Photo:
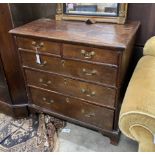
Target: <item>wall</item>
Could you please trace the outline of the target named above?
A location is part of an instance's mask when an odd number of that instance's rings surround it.
[[[141,26],[140,30],[136,43],[137,46],[144,46],[145,43],[147,39],[154,35],[155,35],[155,16],[154,18],[155,12],[155,4],[138,4],[134,3],[136,4],[129,4],[128,11],[128,19],[131,20],[139,20],[141,22]]]
[[[129,4],[128,9],[128,20],[137,20],[141,22],[141,25],[139,31],[137,35],[137,37],[133,53],[133,60],[130,68],[130,72],[132,72],[139,59],[140,59],[143,54],[143,48],[146,41],[151,37],[155,35],[155,16],[154,18],[155,12],[155,4],[150,4],[152,3],[147,4],[147,3],[142,4],[138,4],[134,3],[135,4]]]
[[[45,17],[48,18],[54,18],[56,10],[56,4],[54,3],[40,3],[32,4],[34,3],[28,4],[30,3],[24,4],[17,4],[14,3],[10,4],[10,9],[12,13],[13,22],[15,27],[19,26],[32,21],[37,19]]]

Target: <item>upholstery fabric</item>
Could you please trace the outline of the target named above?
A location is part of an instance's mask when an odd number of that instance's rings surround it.
[[[148,55],[155,56],[155,36],[151,38],[146,42],[146,43],[144,47],[143,52],[144,55]]]
[[[144,126],[143,126],[136,124],[130,127],[130,129],[131,134],[132,134],[139,143],[139,151],[144,152],[153,152],[155,151],[155,147],[153,141],[152,131],[151,131]]]
[[[124,134],[130,138],[139,142],[139,151],[155,151],[155,145],[153,141],[155,134],[155,58],[154,56],[146,55],[141,58],[136,67],[133,74],[128,86],[123,102],[120,113],[119,124],[120,129]],[[145,49],[145,55],[147,52],[146,51]],[[154,49],[155,51],[155,46]]]

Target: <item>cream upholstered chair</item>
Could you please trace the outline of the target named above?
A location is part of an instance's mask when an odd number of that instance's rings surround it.
[[[139,145],[139,151],[155,152],[155,37],[151,37],[145,44],[143,53],[144,55],[139,61],[135,69],[131,79],[128,86],[122,105],[120,113],[119,122],[119,127],[123,134],[132,139],[138,141]]]

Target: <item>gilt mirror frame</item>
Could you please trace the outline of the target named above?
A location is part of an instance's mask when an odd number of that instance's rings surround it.
[[[94,16],[94,15],[92,16],[88,15],[90,16],[84,15],[73,15],[65,14],[63,8],[64,10],[64,3],[57,3],[56,8],[56,14],[55,19],[58,20],[68,20],[85,21],[89,19],[93,19],[97,22],[106,22],[111,23],[124,24],[126,20],[127,15],[127,11],[128,5],[127,3],[119,3],[118,8],[119,6],[118,11],[118,15],[116,16]]]

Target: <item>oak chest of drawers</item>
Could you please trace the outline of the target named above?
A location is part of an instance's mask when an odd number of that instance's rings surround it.
[[[119,135],[118,122],[119,111],[121,103],[121,90],[130,60],[135,37],[139,24],[138,22],[128,22],[124,25],[110,24],[105,23],[99,24],[87,25],[83,22],[57,21],[46,19],[40,19],[9,31],[15,35],[19,53],[19,57],[23,71],[29,99],[28,107],[43,112],[45,112],[68,121],[97,130],[110,137],[113,144],[118,142]]]

